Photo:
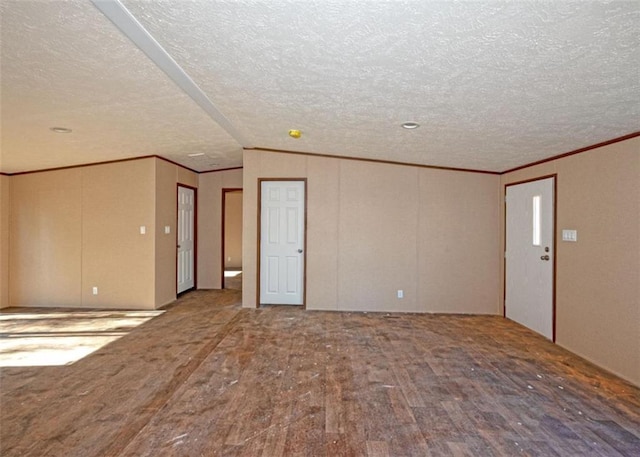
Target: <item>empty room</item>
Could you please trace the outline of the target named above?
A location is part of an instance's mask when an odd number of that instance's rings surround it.
[[[640,456],[640,4],[636,1],[537,2],[241,0],[0,0],[0,454],[7,456],[604,456]]]

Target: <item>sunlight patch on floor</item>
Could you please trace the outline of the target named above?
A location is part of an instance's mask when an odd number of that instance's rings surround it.
[[[224,277],[234,277],[239,275],[243,273],[242,272],[241,270],[234,271],[226,270],[224,272]]]
[[[53,366],[72,364],[109,343],[127,334],[133,329],[165,311],[77,311],[8,312],[0,314],[0,367]]]

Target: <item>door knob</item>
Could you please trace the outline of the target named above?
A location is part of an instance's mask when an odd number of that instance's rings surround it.
[[[302,253],[304,251],[302,249],[298,249],[298,253]]]
[[[541,260],[548,261],[550,260],[550,256],[548,255],[543,255],[542,257],[541,255]]]

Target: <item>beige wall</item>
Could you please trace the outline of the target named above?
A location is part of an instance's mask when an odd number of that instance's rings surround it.
[[[500,178],[496,175],[458,172],[299,155],[244,151],[244,259],[243,306],[256,307],[257,205],[257,178],[308,178],[307,210],[307,309],[473,313],[497,313],[499,309],[500,235]],[[398,299],[396,295],[398,289],[404,290],[404,299]]]
[[[221,249],[222,237],[221,201],[223,188],[243,188],[243,169],[204,173],[198,176],[199,185],[198,194],[198,260],[197,283],[199,289],[221,289],[222,265]]]
[[[185,169],[160,159],[156,159],[155,206],[155,222],[157,229],[155,233],[155,306],[160,307],[170,303],[176,299],[176,276],[177,216],[177,184],[198,188],[198,175]],[[165,233],[165,227],[169,227],[170,234]]]
[[[640,386],[640,138],[636,138],[503,175],[502,185],[551,174],[557,174],[557,192],[556,263],[556,339],[558,344],[587,359],[635,383]],[[561,229],[577,229],[579,240],[575,243],[561,241]]]
[[[2,175],[0,175],[0,308],[9,307],[9,217],[10,195],[10,177]]]
[[[243,196],[241,191],[226,192],[225,203],[225,235],[224,246],[225,268],[242,268],[242,202]]]
[[[176,269],[177,223],[177,170],[173,164],[160,160],[156,160],[155,205],[155,224],[157,228],[155,232],[155,303],[156,307],[165,305],[175,300],[176,296],[176,280],[177,276]],[[163,233],[165,226],[169,226],[170,234]]]
[[[11,177],[10,214],[10,306],[79,306],[82,302],[82,246],[83,240],[82,207],[83,203],[82,186],[82,170],[78,169],[23,175]]]
[[[81,251],[82,267],[81,281],[82,289],[82,307],[154,308],[154,290],[155,209],[155,159],[133,161],[87,167],[74,171],[81,174],[82,182],[79,192],[82,197],[81,215],[82,235]],[[91,289],[96,285],[99,289],[99,295],[93,295]],[[146,234],[140,234],[140,226],[146,226]],[[36,179],[42,178],[36,174]],[[49,264],[49,268],[56,266]]]
[[[175,234],[177,181],[197,186],[197,175],[161,160],[150,158],[138,160],[55,171],[12,176],[10,202],[10,305],[15,306],[52,306],[150,309],[175,300]],[[164,234],[164,225],[170,226],[171,234]],[[145,226],[146,234],[140,234],[140,226]],[[93,295],[92,287],[98,287],[98,295]]]
[[[195,188],[197,188],[199,184],[199,175],[182,167],[174,166],[176,173],[176,183]],[[176,212],[177,210],[177,188],[176,190],[175,200],[176,206]]]

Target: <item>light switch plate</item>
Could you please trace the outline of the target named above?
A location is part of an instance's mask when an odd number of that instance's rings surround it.
[[[170,226],[165,226],[164,228],[164,232],[165,234],[169,234],[171,233],[171,229]]]
[[[577,242],[577,230],[566,229],[562,229],[562,240],[564,241],[573,242]]]
[[[144,235],[145,233],[146,235],[146,226],[140,226],[140,234]]]

